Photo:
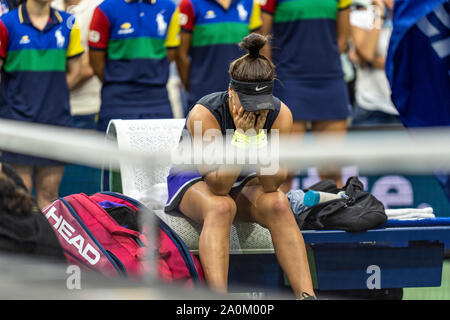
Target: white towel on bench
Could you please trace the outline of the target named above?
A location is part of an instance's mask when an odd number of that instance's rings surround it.
[[[386,214],[387,215],[389,220],[416,220],[430,218],[435,218],[435,216],[433,212],[433,208],[429,207],[425,207],[427,208],[411,208],[391,209],[387,209],[385,210]]]

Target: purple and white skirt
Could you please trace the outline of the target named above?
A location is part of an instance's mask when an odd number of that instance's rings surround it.
[[[198,171],[183,171],[177,170],[173,167],[172,167],[167,178],[168,194],[168,199],[166,205],[164,209],[166,213],[167,212],[178,210],[178,207],[184,195],[189,188],[193,185],[198,182],[203,181],[203,178]],[[246,175],[239,176],[235,183],[234,183],[230,192],[232,194],[240,191],[245,185],[249,181],[256,176],[256,172],[251,172]]]

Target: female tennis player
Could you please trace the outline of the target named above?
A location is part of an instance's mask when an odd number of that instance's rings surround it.
[[[244,176],[241,165],[220,165],[214,169],[199,166],[197,172],[188,172],[172,169],[168,177],[169,199],[166,206],[166,211],[178,210],[188,217],[203,225],[199,242],[199,254],[208,284],[214,291],[227,292],[230,234],[232,222],[236,217],[244,221],[255,221],[269,229],[278,261],[286,274],[296,296],[301,299],[315,299],[304,242],[285,194],[277,189],[287,178],[287,171],[281,169],[274,175],[262,175],[256,172]],[[264,36],[253,33],[243,39],[240,46],[248,51],[246,55],[232,62],[229,71],[231,79],[228,91],[213,93],[201,98],[191,110],[186,121],[186,127],[194,141],[199,134],[194,132],[194,123],[202,122],[202,134],[211,129],[220,130],[223,134],[230,129],[234,130],[233,144],[243,147],[261,138],[265,131],[279,130],[280,134],[290,134],[293,123],[291,112],[286,105],[272,95],[275,67],[268,59],[258,53],[268,40]],[[252,138],[244,134],[252,128],[260,134]]]

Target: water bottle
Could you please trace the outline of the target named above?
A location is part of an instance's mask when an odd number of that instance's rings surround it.
[[[310,190],[305,193],[305,195],[303,201],[303,205],[310,207],[317,205],[317,204],[332,200],[343,198],[345,197],[345,191],[341,191],[337,194],[324,192]]]

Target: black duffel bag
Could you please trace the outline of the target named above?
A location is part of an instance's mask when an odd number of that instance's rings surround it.
[[[387,221],[384,205],[369,192],[364,191],[362,182],[356,177],[350,177],[347,181],[343,189],[338,189],[334,181],[326,179],[312,186],[304,192],[311,190],[332,193],[337,193],[341,191],[345,191],[345,197],[324,202],[309,208],[297,217],[297,223],[302,230],[344,230],[354,232],[359,232],[378,227]]]

